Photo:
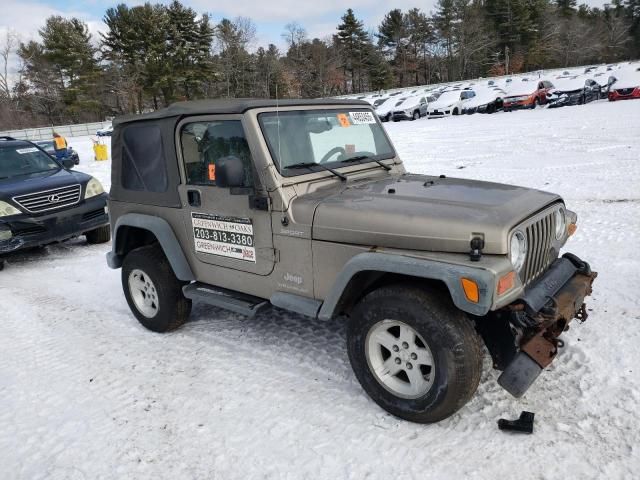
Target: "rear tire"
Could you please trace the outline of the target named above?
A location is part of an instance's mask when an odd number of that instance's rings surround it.
[[[110,226],[108,225],[103,226],[85,233],[86,239],[89,244],[100,244],[109,242],[111,238]]]
[[[400,418],[419,423],[437,422],[450,416],[466,404],[476,391],[481,376],[483,352],[480,338],[468,318],[454,306],[448,296],[436,291],[430,291],[407,284],[397,284],[375,290],[363,298],[353,310],[347,329],[348,354],[353,369],[362,387],[377,404],[390,413]]]
[[[155,332],[167,332],[178,328],[186,322],[191,312],[192,302],[183,295],[182,288],[187,282],[182,282],[177,279],[162,249],[156,244],[135,249],[128,253],[123,262],[121,280],[125,297],[133,314],[144,327]]]

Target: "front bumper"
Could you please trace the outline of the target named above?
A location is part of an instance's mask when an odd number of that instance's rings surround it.
[[[570,95],[566,93],[555,98],[549,99],[548,104],[549,108],[556,108],[565,106],[569,106],[578,105],[582,103],[582,94],[574,94]]]
[[[619,89],[613,90],[609,92],[608,97],[609,101],[625,100],[630,99],[640,99],[640,86],[635,88]]]
[[[437,109],[432,111],[428,111],[427,114],[429,118],[437,118],[451,115],[452,110],[449,108],[445,109]]]
[[[533,383],[541,372],[545,368],[555,359],[561,341],[557,338],[569,328],[569,324],[575,317],[583,322],[587,317],[584,299],[591,294],[593,281],[597,276],[597,272],[592,272],[588,264],[572,254],[567,254],[555,262],[543,276],[533,286],[528,289],[523,297],[508,307],[512,314],[511,323],[514,329],[520,332],[517,341],[519,347],[517,352],[498,379],[500,385],[516,397],[521,397]]]
[[[107,194],[103,193],[70,208],[49,212],[45,215],[31,215],[25,214],[8,217],[0,218],[0,232],[11,231],[11,238],[0,241],[0,254],[5,254],[22,249],[46,245],[78,236],[95,229],[109,224],[109,219],[106,207]]]
[[[507,111],[522,109],[528,109],[532,108],[533,104],[533,100],[522,100],[524,101],[511,102],[505,101],[503,107],[504,110]]]
[[[406,112],[402,111],[396,111],[395,113],[394,111],[392,117],[393,121],[411,120],[413,119],[413,115],[407,114]]]

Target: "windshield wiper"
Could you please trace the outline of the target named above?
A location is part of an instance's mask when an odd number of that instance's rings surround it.
[[[322,169],[328,171],[339,178],[343,181],[347,181],[347,177],[332,169],[324,165],[318,163],[312,162],[302,162],[294,164],[283,167],[286,170],[290,169],[303,168],[319,167]]]
[[[382,167],[387,171],[391,171],[391,167],[383,163],[379,160],[375,159],[370,156],[366,155],[359,155],[343,160],[340,161],[343,163],[347,163],[365,160],[373,161]]]

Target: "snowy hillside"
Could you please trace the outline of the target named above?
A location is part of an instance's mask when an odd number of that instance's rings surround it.
[[[598,102],[583,106],[385,124],[409,171],[511,183],[560,193],[579,216],[578,231],[566,248],[589,261],[600,274],[588,302],[590,318],[584,325],[573,323],[560,356],[521,400],[515,400],[499,387],[487,355],[480,387],[473,399],[452,418],[435,425],[415,425],[388,415],[369,399],[356,380],[347,360],[344,326],[338,321],[327,323],[271,310],[251,320],[207,306],[195,305],[191,321],[174,333],[162,335],[145,331],[129,311],[120,286],[120,271],[108,270],[104,257],[110,246],[89,246],[81,239],[12,257],[0,277],[0,305],[3,333],[0,337],[0,479],[245,479],[249,478],[290,479],[503,479],[634,479],[640,467],[640,295],[640,101]],[[80,169],[99,178],[108,188],[111,164],[90,161],[91,139],[79,137],[68,142],[81,153]],[[497,430],[499,417],[516,418],[523,409],[536,413],[534,435],[518,436]]]

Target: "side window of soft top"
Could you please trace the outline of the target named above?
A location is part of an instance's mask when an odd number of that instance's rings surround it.
[[[190,185],[199,185],[216,186],[216,164],[220,159],[231,156],[237,157],[243,162],[245,179],[243,187],[253,187],[252,159],[249,147],[242,124],[240,120],[220,120],[216,121],[195,122],[186,124],[181,131],[181,145],[186,179],[186,183]]]
[[[135,124],[129,125],[124,128],[122,139],[122,166],[121,179],[123,188],[127,190],[161,193],[166,192],[168,187],[168,177],[160,127],[155,124]]]

